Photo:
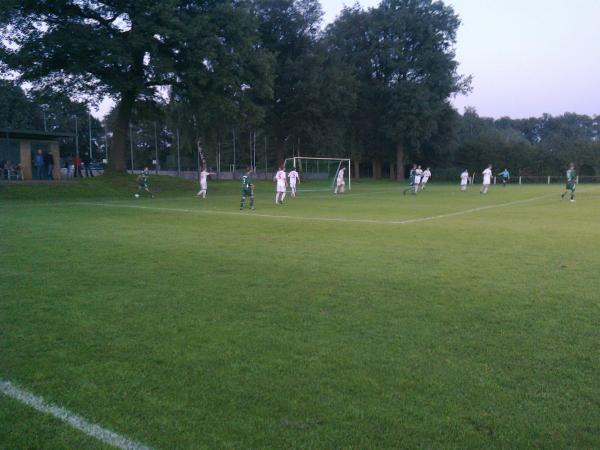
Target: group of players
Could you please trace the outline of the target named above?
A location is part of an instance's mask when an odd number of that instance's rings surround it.
[[[279,205],[284,203],[287,192],[289,186],[292,197],[296,196],[297,185],[300,181],[300,175],[294,167],[288,174],[281,165],[273,179],[276,183],[275,203]],[[423,171],[420,165],[414,164],[409,175],[409,187],[403,190],[404,196],[409,192],[415,195],[420,191],[424,190],[432,174],[429,166]],[[249,199],[249,208],[254,210],[254,185],[252,179],[252,169],[248,168],[242,179],[242,194],[240,204],[240,210],[244,209],[246,200]],[[565,191],[561,195],[561,201],[570,191],[570,201],[574,203],[577,178],[574,163],[571,163],[566,173],[567,182]],[[154,199],[154,195],[149,187],[149,168],[146,166],[137,178],[138,188],[134,195],[137,199],[141,192],[147,192]],[[204,167],[199,175],[200,191],[196,194],[198,198],[205,199],[207,194],[207,180],[210,175],[216,175],[216,173],[210,172]],[[482,173],[482,183],[479,194],[487,194],[493,175],[491,163]],[[340,194],[345,192],[345,168],[341,167],[337,173],[334,194]],[[464,170],[460,175],[460,192],[466,192],[470,178],[468,170]],[[510,177],[509,169],[505,169],[496,175],[500,178],[504,187],[508,184]]]
[[[279,205],[283,204],[289,187],[292,198],[296,196],[297,186],[300,182],[300,175],[295,167],[288,173],[286,173],[284,167],[280,166],[273,179],[276,183],[275,204]],[[242,179],[242,192],[240,204],[240,210],[244,209],[246,200],[249,199],[249,205],[250,209],[254,210],[254,185],[252,181],[252,171],[249,167]],[[336,178],[336,185],[334,190],[334,194],[345,193],[345,168],[343,167],[338,170]]]
[[[423,171],[420,165],[414,164],[409,174],[408,186],[403,192],[403,196],[410,192],[415,195],[420,191],[424,190],[428,182],[432,175],[429,166]]]
[[[482,178],[482,185],[480,189],[480,194],[487,194],[490,185],[492,181],[492,166],[491,164],[481,172]],[[460,188],[461,192],[465,192],[468,186],[470,178],[468,171],[465,169],[460,175]],[[507,168],[502,171],[496,175],[500,178],[504,187],[507,185],[510,179],[510,174]]]

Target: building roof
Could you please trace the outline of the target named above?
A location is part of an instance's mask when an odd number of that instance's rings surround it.
[[[23,139],[43,141],[52,141],[56,140],[60,138],[65,138],[74,137],[74,134],[68,133],[47,132],[31,130],[23,130],[0,128],[0,139]]]

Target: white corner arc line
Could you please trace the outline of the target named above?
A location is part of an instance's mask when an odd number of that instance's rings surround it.
[[[280,219],[313,221],[318,222],[335,222],[365,224],[394,225],[402,225],[418,223],[453,217],[460,216],[490,209],[503,207],[532,202],[553,196],[551,193],[546,195],[520,200],[484,206],[438,215],[418,218],[401,220],[387,220],[365,219],[314,217],[269,214],[252,212],[248,214],[241,212],[178,208],[158,207],[109,203],[79,202],[75,205],[80,205],[99,206],[111,208],[139,209],[143,210],[203,214],[226,215]]]
[[[66,423],[85,434],[113,447],[124,450],[151,450],[151,448],[133,440],[124,437],[114,432],[88,421],[82,417],[67,410],[61,407],[47,402],[41,397],[33,394],[16,386],[11,381],[0,380],[0,393],[12,398],[17,401],[33,408],[40,412],[48,414]]]

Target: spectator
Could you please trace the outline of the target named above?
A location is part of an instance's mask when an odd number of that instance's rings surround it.
[[[86,177],[92,177],[94,176],[92,170],[90,166],[91,162],[91,161],[90,157],[88,153],[85,153],[83,160],[83,162],[85,170]]]
[[[9,160],[6,164],[5,166],[7,179],[10,180],[14,178],[14,179],[18,180],[22,180],[20,165],[15,165]]]
[[[47,178],[51,180],[53,180],[53,174],[54,164],[53,155],[49,152],[45,152],[44,155],[44,161],[47,171]]]
[[[73,161],[74,171],[74,177],[82,177],[81,166],[81,160],[79,156],[80,155],[76,155]]]
[[[36,178],[39,180],[43,179],[44,167],[44,158],[43,153],[41,149],[38,149],[36,154],[35,154],[33,162],[36,169]]]

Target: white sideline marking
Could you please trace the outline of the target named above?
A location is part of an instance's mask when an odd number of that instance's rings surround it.
[[[75,414],[59,406],[48,403],[41,397],[33,394],[16,386],[9,381],[0,380],[0,392],[10,397],[43,413],[49,414],[79,430],[85,434],[116,448],[124,450],[151,450],[151,448],[140,443],[129,439],[98,425],[91,423],[82,417]]]
[[[504,207],[536,201],[548,197],[554,196],[554,194],[548,194],[542,196],[526,199],[490,205],[449,213],[419,218],[402,220],[386,220],[364,219],[336,218],[313,217],[282,215],[269,214],[252,212],[241,212],[210,210],[176,208],[130,205],[107,203],[81,202],[76,204],[83,205],[149,210],[154,211],[177,212],[206,214],[227,215],[270,218],[328,222],[335,222],[365,224],[398,225],[412,224],[464,215],[495,208]]]

